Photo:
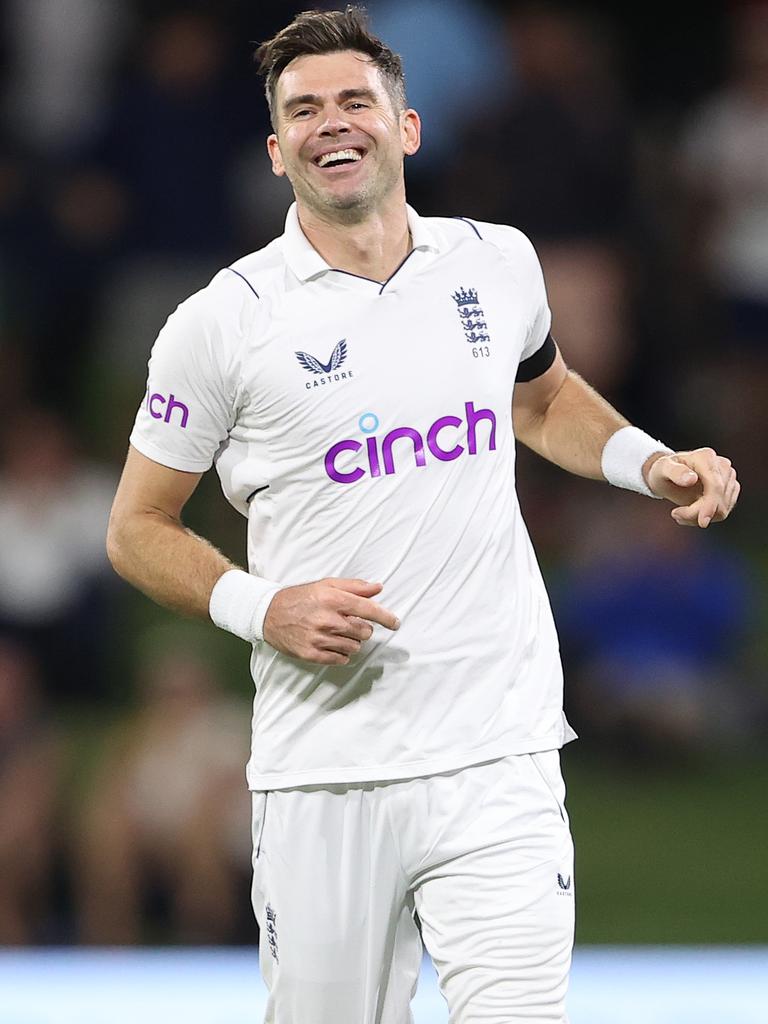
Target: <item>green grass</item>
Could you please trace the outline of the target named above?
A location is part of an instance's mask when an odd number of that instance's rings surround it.
[[[768,943],[768,800],[768,760],[718,761],[660,769],[617,768],[573,748],[564,753],[563,762],[577,858],[578,943]]]

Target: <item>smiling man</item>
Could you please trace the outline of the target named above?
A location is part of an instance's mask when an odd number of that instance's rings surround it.
[[[266,1020],[275,1024],[406,1024],[424,941],[434,960],[453,1024],[563,1023],[574,919],[573,855],[557,751],[574,736],[562,713],[562,674],[549,602],[517,501],[513,477],[516,439],[571,472],[671,501],[678,524],[703,528],[728,516],[740,491],[731,463],[708,448],[675,453],[631,425],[566,366],[552,337],[542,272],[531,242],[514,227],[420,216],[406,204],[403,163],[419,149],[420,117],[407,107],[400,59],[369,32],[360,10],[348,11],[303,13],[258,51],[274,128],[267,145],[275,174],[289,176],[296,197],[281,237],[222,271],[172,314],[153,347],[146,401],[139,410],[111,521],[108,549],[116,570],[161,604],[211,620],[251,643],[256,690],[248,784],[253,793],[254,908],[261,927],[261,966],[271,995]],[[236,567],[180,521],[185,502],[213,463],[229,501],[248,518],[248,572]]]

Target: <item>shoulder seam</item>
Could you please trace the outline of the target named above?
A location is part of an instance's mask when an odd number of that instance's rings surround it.
[[[481,241],[483,238],[474,222],[467,218],[462,216],[457,216],[453,218],[461,221],[469,225]]]
[[[472,221],[465,217],[458,216],[454,218],[462,221],[466,223],[473,229],[480,240],[487,241],[496,250],[512,272],[515,277],[517,273],[516,268],[507,252],[494,238],[484,239],[476,226]],[[528,329],[532,326],[528,323]],[[532,244],[528,238],[529,245]]]
[[[228,270],[240,278],[252,292],[256,297],[256,298],[260,300],[260,295],[251,284],[245,276],[238,271],[233,268],[228,266],[224,269]]]

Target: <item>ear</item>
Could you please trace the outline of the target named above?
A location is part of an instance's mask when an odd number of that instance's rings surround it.
[[[273,173],[277,176],[284,176],[286,173],[280,150],[279,144],[277,136],[273,133],[267,138],[267,148],[269,156],[271,160]]]
[[[408,156],[413,155],[417,152],[421,144],[421,123],[419,115],[415,110],[408,108],[400,114],[401,136],[404,154]]]

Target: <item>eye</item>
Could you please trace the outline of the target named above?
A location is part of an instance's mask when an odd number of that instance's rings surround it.
[[[304,118],[311,115],[312,111],[306,108],[302,108],[295,111],[293,115],[293,119],[297,119]]]
[[[367,109],[368,105],[360,101],[354,101],[348,105],[348,109],[357,110],[363,109]]]

